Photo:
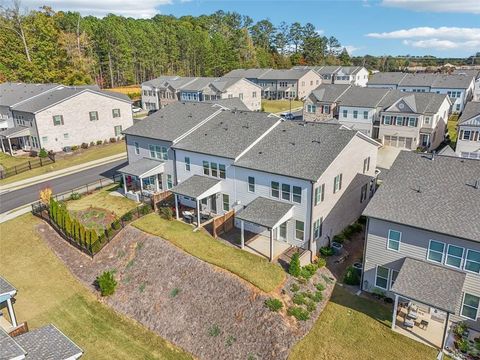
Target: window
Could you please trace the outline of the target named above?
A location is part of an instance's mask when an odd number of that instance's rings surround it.
[[[328,114],[330,113],[330,106],[328,105],[324,105],[323,108],[323,113]]]
[[[463,255],[464,253],[464,248],[457,246],[452,245],[448,244],[445,262],[446,266],[447,265],[458,268],[461,268]]]
[[[403,117],[399,116],[397,116],[396,119],[395,124],[398,126],[402,126],[403,124]]]
[[[243,100],[243,93],[239,93],[239,99],[242,100]]]
[[[210,174],[210,163],[207,161],[203,161],[203,171],[204,175],[205,175],[209,176]]]
[[[333,192],[335,193],[341,190],[342,180],[342,174],[338,174],[334,179],[334,187]]]
[[[464,269],[471,272],[480,273],[480,252],[468,249],[467,254],[465,260]]]
[[[392,269],[391,271],[390,284],[389,288],[390,290],[393,286],[399,273],[400,272]]]
[[[343,110],[343,117],[346,118],[347,118],[348,114],[348,110]]]
[[[463,135],[462,139],[465,140],[470,140],[471,132],[470,130],[465,130],[463,131]]]
[[[424,125],[429,125],[430,123],[430,119],[432,118],[428,117],[425,117],[424,123],[426,124]]]
[[[271,184],[271,196],[277,198],[279,198],[280,195],[279,190],[279,183],[277,182],[272,181]]]
[[[389,274],[389,269],[385,267],[379,266],[377,266],[376,271],[376,277],[375,286],[382,289],[387,290]]]
[[[69,139],[69,134],[68,133],[64,133],[63,136],[63,137],[65,140]]]
[[[400,246],[401,236],[401,232],[393,230],[389,230],[388,234],[387,245],[387,249],[392,250],[398,251]]]
[[[466,293],[465,293],[462,304],[461,315],[465,317],[475,321],[477,320],[477,316],[480,299],[479,297]]]
[[[250,176],[248,178],[248,191],[251,192],[255,192],[255,178]]]
[[[185,169],[186,171],[190,171],[191,170],[191,166],[190,159],[189,157],[185,157]]]
[[[364,158],[363,171],[364,174],[369,171],[370,163],[370,157],[367,157],[365,160]]]
[[[366,121],[368,118],[368,111],[364,111],[363,113],[363,117]]]
[[[120,111],[120,109],[112,109],[112,114],[113,118],[116,118],[121,116]]]
[[[433,240],[430,240],[428,249],[427,258],[428,260],[440,263],[442,263],[444,255],[445,245],[444,243]]]
[[[358,111],[356,110],[354,110],[353,113],[353,118],[356,119],[357,119],[358,115]]]
[[[225,179],[226,177],[226,166],[223,164],[219,164],[219,174],[220,178]]]
[[[163,147],[156,145],[157,146],[152,145],[149,145],[150,157],[153,158],[164,160],[168,160],[168,157],[167,148],[162,146]]]
[[[222,194],[223,205],[223,209],[224,211],[228,211],[230,210],[229,201],[229,195],[227,194]]]
[[[63,115],[54,115],[53,118],[53,122],[54,126],[57,126],[64,125]]]
[[[217,163],[212,162],[210,163],[211,171],[211,176],[216,177],[218,177],[218,168]]]
[[[361,196],[360,203],[363,203],[367,198],[368,188],[368,184],[366,184],[362,186],[361,191]]]
[[[98,116],[98,112],[96,111],[91,111],[93,112],[89,112],[90,121],[97,121],[99,119]]]
[[[384,116],[384,122],[382,122],[386,125],[390,125],[391,123],[391,116]]]
[[[316,107],[317,106],[313,105],[308,104],[307,107],[307,112],[310,113],[315,113],[316,111]]]
[[[323,218],[320,218],[315,221],[313,226],[314,236],[315,239],[319,239],[322,235],[322,230]]]
[[[136,156],[137,155],[139,155],[140,151],[139,147],[139,143],[138,142],[134,142],[134,147]]]
[[[42,143],[44,143],[48,142],[48,137],[46,136],[44,136],[40,139],[42,139]]]
[[[282,199],[285,200],[290,201],[290,185],[286,184],[282,184]]]
[[[304,222],[297,220],[296,219],[295,236],[297,240],[304,240]]]
[[[115,136],[121,136],[122,130],[122,126],[120,125],[118,125],[114,127],[114,130]]]
[[[253,92],[252,93],[252,98],[256,98],[257,92],[255,91]]]
[[[416,118],[410,117],[409,119],[408,126],[411,127],[416,127]]]
[[[314,205],[317,205],[324,200],[324,196],[325,184],[322,184],[322,185],[315,188],[314,195]]]
[[[295,186],[293,186],[292,189],[292,198],[293,202],[297,203],[301,203],[302,191],[301,187]]]
[[[282,239],[286,239],[287,235],[287,222],[283,222],[279,227],[279,237]]]
[[[168,174],[167,175],[167,188],[170,189],[173,187],[172,175]]]

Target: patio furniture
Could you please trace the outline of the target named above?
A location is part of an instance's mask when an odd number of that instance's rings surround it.
[[[428,328],[429,322],[426,320],[422,319],[419,325],[419,327],[425,330]]]
[[[405,317],[404,322],[403,324],[405,328],[413,328],[414,326],[414,320],[411,319],[407,317]]]
[[[409,309],[408,307],[408,311],[407,316],[412,319],[417,319],[418,317],[418,310],[417,306],[413,305],[410,305]]]
[[[182,211],[182,215],[185,221],[190,224],[193,223],[194,217],[194,213],[193,213],[189,211]]]

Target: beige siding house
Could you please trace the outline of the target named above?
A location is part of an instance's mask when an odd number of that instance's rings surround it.
[[[464,321],[475,331],[480,330],[480,324],[478,320],[480,304],[480,201],[480,164],[478,160],[470,160],[453,157],[426,155],[402,151],[394,163],[383,183],[363,213],[367,217],[366,240],[364,252],[364,270],[361,283],[362,290],[384,295],[394,299],[393,328],[406,335],[413,333],[423,341],[439,348],[452,348],[450,332],[454,323]]]

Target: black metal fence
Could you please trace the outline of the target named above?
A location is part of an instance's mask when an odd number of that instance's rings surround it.
[[[58,194],[52,195],[57,201],[63,201],[71,199],[73,194],[87,194],[111,185],[115,183],[120,184],[122,183],[122,175],[116,174],[111,177],[113,178],[108,178],[100,179],[94,182],[83,185]]]
[[[0,179],[2,179],[22,173],[30,170],[54,163],[55,162],[55,158],[54,154],[49,154],[48,157],[42,158],[38,157],[31,160],[29,160],[22,164],[7,168],[3,168],[0,172]]]

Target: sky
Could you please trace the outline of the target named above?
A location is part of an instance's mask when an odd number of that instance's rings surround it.
[[[369,55],[432,55],[440,57],[467,57],[480,51],[480,0],[296,0],[110,0],[23,0],[22,5],[31,9],[35,9],[45,4],[56,10],[69,10],[78,11],[84,15],[104,16],[109,13],[140,18],[147,18],[159,14],[180,16],[210,14],[218,10],[235,11],[243,15],[248,15],[256,21],[267,18],[276,25],[283,21],[288,22],[312,23],[320,34],[336,37],[352,56]]]

